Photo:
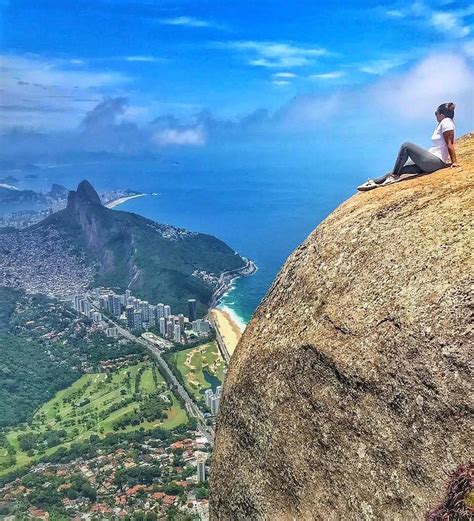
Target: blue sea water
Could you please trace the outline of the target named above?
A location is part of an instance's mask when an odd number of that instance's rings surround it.
[[[123,188],[138,190],[147,194],[116,207],[116,211],[131,211],[157,221],[217,236],[243,255],[253,260],[259,268],[253,276],[238,279],[221,303],[230,310],[242,325],[248,322],[286,258],[331,211],[355,191],[355,186],[367,172],[362,173],[363,157],[358,165],[329,154],[324,161],[315,161],[310,155],[296,160],[297,154],[272,152],[234,156],[228,151],[217,153],[212,156],[198,151],[176,161],[170,159],[152,160],[117,160],[74,164],[40,170],[36,179],[25,181],[23,188],[48,189],[53,182],[64,184],[67,188],[74,188],[81,179],[88,179],[98,191]]]

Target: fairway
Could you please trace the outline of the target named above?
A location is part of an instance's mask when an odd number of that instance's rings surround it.
[[[225,374],[225,364],[220,355],[216,342],[214,341],[192,348],[179,351],[171,354],[168,359],[174,364],[183,377],[187,389],[198,402],[204,402],[204,391],[217,385],[222,384]]]
[[[9,472],[38,458],[52,453],[62,446],[68,446],[72,442],[85,442],[92,434],[103,435],[112,432],[128,432],[142,428],[146,429],[161,428],[169,430],[187,421],[187,414],[168,387],[155,365],[150,362],[143,362],[121,368],[109,373],[97,373],[84,375],[67,388],[59,392],[39,409],[31,422],[8,432],[4,437],[0,437],[0,475]]]

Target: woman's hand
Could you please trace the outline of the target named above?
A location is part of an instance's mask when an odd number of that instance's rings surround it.
[[[455,162],[454,162],[452,163],[451,164],[451,168],[459,167],[460,166],[459,163]]]

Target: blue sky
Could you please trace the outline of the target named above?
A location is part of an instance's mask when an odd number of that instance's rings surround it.
[[[356,124],[363,133],[393,125],[403,128],[401,119],[415,122],[430,117],[436,105],[443,101],[457,101],[461,129],[469,130],[472,126],[474,34],[474,7],[468,2],[439,1],[423,2],[374,2],[362,0],[335,5],[330,2],[273,0],[226,2],[213,1],[77,0],[0,0],[2,69],[0,111],[3,134],[39,132],[46,136],[82,132],[81,146],[138,151],[147,148],[206,146],[222,137],[234,140],[272,135],[276,132],[317,134],[321,120],[331,121],[331,131],[343,135]],[[399,117],[408,105],[409,113]],[[425,131],[426,122],[418,127]]]

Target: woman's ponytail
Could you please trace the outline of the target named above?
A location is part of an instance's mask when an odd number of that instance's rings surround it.
[[[449,103],[444,103],[440,105],[437,109],[437,112],[447,117],[452,119],[454,118],[455,104],[451,102],[447,102]]]

